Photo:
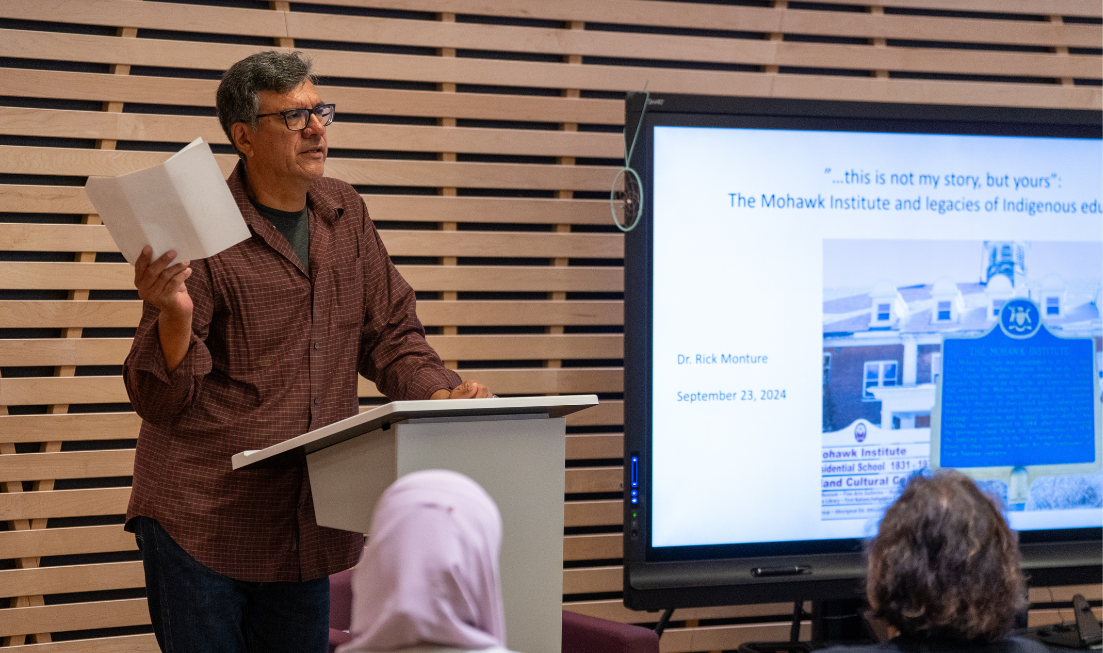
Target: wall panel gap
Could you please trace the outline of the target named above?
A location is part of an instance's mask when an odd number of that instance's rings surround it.
[[[455,82],[444,82],[438,84],[438,92],[447,93],[456,93],[456,86]],[[457,123],[454,116],[438,118],[438,124],[445,128],[455,128]],[[458,301],[458,291],[447,290],[441,293],[441,299],[445,301]],[[438,56],[456,58],[456,49],[450,47],[438,48]],[[441,13],[437,16],[439,21],[447,23],[456,23],[456,13]],[[440,152],[439,160],[447,162],[455,162],[457,158],[457,152]],[[458,335],[458,325],[443,325],[441,331],[443,335]],[[441,266],[457,266],[457,256],[445,256],[440,259]],[[439,189],[441,195],[449,197],[456,197],[458,192],[456,187],[443,187]],[[453,232],[457,231],[457,223],[452,221],[441,222],[441,230]],[[449,369],[458,369],[459,360],[444,360],[445,367]]]
[[[286,16],[290,9],[290,1],[270,0],[269,5],[270,9],[275,11],[284,12],[285,18],[285,29],[286,27]],[[282,48],[294,48],[294,39],[289,36],[283,37],[275,37],[273,40],[275,46]]]
[[[887,47],[887,40],[883,37],[875,37],[871,39],[871,44],[876,48],[883,49]],[[876,16],[883,17],[884,15],[884,7],[879,5],[874,5],[869,8],[870,13]],[[880,79],[889,79],[889,70],[878,69],[874,71],[874,77]]]
[[[556,191],[557,200],[575,200],[575,191],[570,188]],[[569,65],[582,65],[582,54],[567,54],[564,58],[564,62]],[[545,330],[548,334],[557,335],[564,335],[564,324],[549,324]],[[567,293],[562,291],[548,292],[548,299],[555,301],[567,301]],[[562,96],[577,99],[581,96],[581,89],[575,88],[565,88]],[[558,128],[562,131],[578,131],[578,122],[561,122]],[[567,25],[568,30],[586,30],[586,23],[582,21],[570,21]],[[567,267],[571,261],[565,257],[557,257],[551,260],[554,267]],[[565,223],[555,224],[555,233],[560,234],[570,234],[570,225]],[[543,363],[547,367],[563,367],[563,358],[551,358]],[[560,165],[575,165],[575,157],[558,157],[555,162]]]
[[[769,40],[774,43],[773,56],[775,62],[779,59],[779,50],[784,36],[782,32],[769,33]],[[788,6],[788,0],[775,0],[772,7],[781,12],[787,11]],[[779,71],[779,66],[776,63],[763,66],[763,72],[770,74],[777,74]],[[782,23],[785,21],[778,21]]]
[[[1069,55],[1069,48],[1065,45],[1052,47],[1052,50],[1057,57]],[[1064,20],[1062,16],[1058,15],[1048,16],[1048,21],[1053,24],[1062,25],[1064,24]],[[1075,83],[1074,78],[1070,77],[1063,77],[1059,79],[1062,86],[1073,86]]]

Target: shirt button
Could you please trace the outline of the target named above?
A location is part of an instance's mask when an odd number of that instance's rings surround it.
[[[319,342],[315,342],[313,346],[315,350],[320,349],[320,344]]]
[[[314,398],[313,401],[314,405],[316,405],[320,404],[320,398]]]

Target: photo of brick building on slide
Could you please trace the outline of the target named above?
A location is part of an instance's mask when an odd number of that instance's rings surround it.
[[[945,241],[824,240],[823,361],[823,432],[839,431],[861,417],[886,429],[927,428],[935,401],[935,383],[940,370],[942,337],[946,334],[981,335],[993,326],[1004,302],[1017,297],[1031,298],[1041,309],[1047,329],[1062,337],[1094,337],[1097,360],[1103,347],[1103,323],[1100,306],[1103,283],[1103,247],[1097,243],[997,241],[971,242]]]
[[[1097,373],[1103,369],[1103,244],[1080,242],[825,240],[823,254],[823,434],[831,434],[849,429],[862,418],[884,430],[914,429],[913,434],[929,440],[944,335],[980,336],[995,326],[1002,304],[1014,298],[1028,298],[1038,305],[1046,328],[1060,337],[1093,339]],[[1038,478],[1031,486],[1026,511],[1103,506],[1103,471],[1092,474]],[[981,481],[986,491],[1006,499],[1006,485],[1001,481]],[[919,441],[901,432],[901,440]]]

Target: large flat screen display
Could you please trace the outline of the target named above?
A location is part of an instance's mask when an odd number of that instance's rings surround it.
[[[854,555],[910,475],[941,467],[960,469],[1005,504],[1009,523],[1026,543],[1098,540],[1103,520],[1100,390],[1103,350],[1103,154],[1098,113],[775,101],[651,96],[633,162],[643,181],[644,213],[640,226],[628,235],[626,281],[626,427],[628,432],[626,572],[630,594],[678,587],[685,602],[694,583],[711,587],[758,582],[789,587],[855,574]],[[850,558],[832,573],[829,554]]]

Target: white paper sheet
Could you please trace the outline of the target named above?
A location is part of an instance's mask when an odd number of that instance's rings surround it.
[[[207,143],[198,138],[159,166],[117,177],[89,177],[85,190],[126,260],[133,265],[145,246],[152,246],[154,260],[169,250],[177,250],[177,261],[206,258],[250,237],[250,233]]]

